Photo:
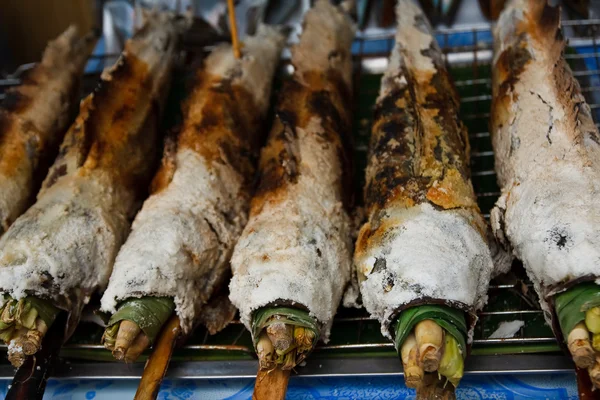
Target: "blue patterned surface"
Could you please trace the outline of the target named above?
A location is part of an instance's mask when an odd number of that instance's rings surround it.
[[[457,399],[472,400],[486,399],[503,400],[538,399],[577,399],[576,383],[574,374],[553,374],[551,375],[529,375],[472,376],[464,378],[457,392]],[[378,400],[403,399],[414,399],[414,391],[406,388],[401,377],[377,377],[311,378],[293,377],[290,381],[287,399],[291,400],[368,399]],[[215,400],[219,399],[238,400],[247,400],[251,398],[254,381],[249,379],[241,380],[165,380],[158,397],[159,400]],[[50,380],[44,400],[109,400],[132,399],[137,386],[137,381],[129,380]],[[10,382],[0,381],[0,397],[4,398]]]

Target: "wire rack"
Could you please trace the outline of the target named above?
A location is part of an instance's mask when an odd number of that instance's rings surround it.
[[[443,50],[447,64],[461,98],[461,116],[468,128],[471,145],[472,179],[484,217],[489,218],[489,211],[499,195],[494,168],[493,150],[488,129],[488,121],[491,102],[491,81],[492,37],[489,25],[438,31],[436,37]],[[495,280],[490,286],[488,304],[481,314],[474,338],[472,353],[476,355],[527,353],[557,353],[559,349],[550,329],[545,323],[532,287],[519,263],[515,263],[512,272]],[[372,110],[379,87],[380,78],[387,65],[387,58],[393,47],[393,30],[374,34],[359,33],[352,47],[355,58],[355,95],[354,124],[356,185],[358,193],[363,185],[363,175],[372,119]],[[374,357],[379,360],[395,356],[393,344],[381,335],[378,322],[370,318],[364,310],[340,309],[334,323],[329,343],[319,345],[311,357],[325,360],[337,356]],[[570,43],[565,55],[581,85],[584,94],[592,110],[595,121],[600,121],[600,51],[596,34],[600,26],[600,20],[564,21],[565,33]],[[254,355],[249,333],[239,321],[235,321],[218,335],[211,336],[200,328],[175,355],[176,360],[251,360]],[[88,323],[82,323],[73,337],[63,348],[62,355],[69,358],[103,360],[110,361],[110,354],[99,345],[101,330]],[[507,339],[489,338],[501,321],[522,320],[524,324],[515,337]],[[0,100],[5,89],[19,83],[19,75],[31,67],[27,64],[10,76],[0,80]],[[100,71],[90,71],[86,76],[84,88],[90,92],[95,85]],[[115,57],[114,55],[96,55],[92,61],[96,62]],[[282,71],[287,70],[288,60],[283,59]]]

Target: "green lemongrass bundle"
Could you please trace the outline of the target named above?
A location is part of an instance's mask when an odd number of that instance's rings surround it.
[[[420,305],[403,310],[396,323],[395,336],[395,346],[399,353],[404,367],[405,379],[407,386],[413,388],[418,388],[422,386],[425,372],[436,372],[456,387],[463,375],[465,358],[467,353],[466,340],[468,330],[464,313],[459,310],[444,305]]]
[[[265,307],[256,311],[253,316],[252,329],[254,344],[259,360],[260,369],[272,369],[278,367],[285,370],[291,369],[303,361],[314,348],[319,339],[319,328],[315,319],[309,316],[308,311],[285,307]]]
[[[142,298],[131,298],[124,301],[120,304],[116,313],[110,318],[102,338],[102,342],[107,349],[111,351],[115,359],[127,362],[133,362],[140,356],[143,351],[153,343],[163,326],[174,311],[175,305],[172,298],[147,296]]]
[[[9,361],[16,367],[21,366],[27,356],[34,354],[40,349],[42,340],[48,330],[53,323],[60,310],[53,305],[51,301],[30,296],[18,300],[6,296],[0,309],[0,339],[9,345],[8,352]]]

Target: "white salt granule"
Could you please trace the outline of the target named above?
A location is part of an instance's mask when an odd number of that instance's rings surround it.
[[[525,322],[520,320],[516,320],[512,321],[504,321],[499,324],[497,329],[489,336],[490,339],[503,338],[510,338],[514,337],[525,324]]]

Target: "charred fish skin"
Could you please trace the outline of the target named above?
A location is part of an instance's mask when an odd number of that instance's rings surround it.
[[[264,122],[268,108],[272,80],[286,37],[276,28],[261,26],[256,36],[245,39],[241,59],[235,59],[231,46],[226,45],[215,48],[196,75],[196,84],[184,107],[184,123],[177,140],[166,153],[160,170],[154,178],[153,194],[146,202],[134,221],[131,233],[118,255],[110,282],[102,300],[102,309],[115,313],[118,301],[133,297],[154,296],[173,297],[184,335],[189,333],[200,318],[210,327],[222,325],[205,318],[206,304],[228,275],[231,252],[246,222],[260,148],[264,140]],[[212,319],[217,320],[222,316],[216,315]]]
[[[75,27],[71,26],[58,37],[49,43],[44,52],[41,62],[25,73],[20,85],[6,91],[6,96],[0,105],[0,235],[7,229],[17,217],[25,211],[35,198],[35,194],[41,183],[65,133],[76,114],[83,71],[95,41],[92,35],[81,37]]]
[[[396,7],[398,26],[395,46],[377,100],[366,174],[365,198],[368,220],[361,229],[356,244],[354,259],[364,305],[371,315],[379,319],[384,336],[391,338],[390,323],[400,310],[409,306],[428,303],[442,303],[473,313],[485,304],[487,287],[494,268],[486,237],[486,224],[480,213],[470,179],[468,134],[458,117],[459,99],[444,64],[441,52],[426,18],[419,6],[411,0],[401,0]]]
[[[352,247],[348,211],[350,196],[345,193],[350,175],[348,145],[350,133],[350,109],[352,60],[350,48],[354,35],[354,25],[343,9],[330,5],[328,1],[319,1],[305,16],[300,42],[292,48],[292,63],[295,69],[293,78],[285,82],[280,94],[274,123],[266,146],[261,152],[259,186],[251,203],[250,218],[237,244],[231,261],[233,276],[230,286],[230,298],[240,311],[242,321],[251,332],[251,318],[254,311],[264,306],[276,304],[291,304],[308,309],[322,327],[322,337],[327,338],[332,319],[351,276],[351,251]]]
[[[514,256],[522,260],[530,278],[533,282],[548,321],[551,314],[547,301],[551,296],[584,280],[597,280],[600,242],[600,209],[597,196],[600,192],[600,135],[592,120],[591,112],[582,95],[580,87],[563,56],[565,44],[561,31],[559,9],[548,6],[545,1],[511,1],[499,20],[494,32],[493,97],[491,127],[499,183],[503,192],[491,215],[492,227],[497,237],[511,249]]]
[[[152,14],[145,27],[129,41],[118,63],[104,74],[97,90],[83,101],[79,116],[66,134],[58,156],[45,181],[36,203],[17,219],[0,240],[0,291],[16,299],[30,295],[52,300],[55,306],[70,313],[67,329],[67,337],[71,334],[77,324],[82,309],[94,291],[105,289],[118,250],[128,234],[130,221],[139,206],[152,174],[158,146],[158,121],[162,107],[163,97],[168,88],[178,36],[183,28],[181,22],[166,14]]]

